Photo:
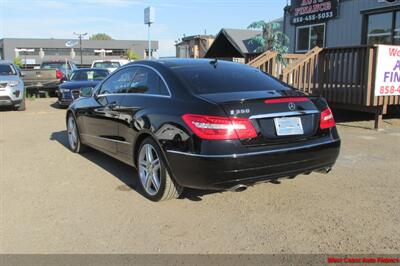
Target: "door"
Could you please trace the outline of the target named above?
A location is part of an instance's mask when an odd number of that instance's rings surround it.
[[[117,151],[133,163],[133,146],[135,143],[138,133],[145,128],[151,128],[147,114],[162,104],[165,97],[169,97],[171,96],[167,86],[160,74],[150,67],[145,66],[141,66],[136,72],[121,105],[121,122],[119,125],[119,134],[123,142],[117,143]]]
[[[112,75],[104,82],[102,84],[95,94],[94,99],[94,105],[88,108],[85,113],[84,124],[85,132],[82,134],[86,142],[106,152],[115,154],[117,151],[117,144],[120,140],[118,132],[118,124],[120,121],[120,106],[127,88],[131,82],[136,69],[135,67],[127,67],[116,72]]]

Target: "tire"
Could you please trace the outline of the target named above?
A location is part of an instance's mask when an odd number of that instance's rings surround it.
[[[52,97],[57,97],[58,95],[56,91],[54,90],[49,90],[48,93],[49,97],[54,98]]]
[[[19,105],[20,106],[16,107],[16,110],[19,111],[24,111],[26,110],[25,97],[24,97],[22,101]]]
[[[144,195],[149,199],[156,202],[178,198],[184,189],[180,186],[172,179],[166,164],[166,161],[160,148],[156,142],[152,138],[148,137],[140,144],[136,162],[139,180]]]
[[[87,146],[83,145],[81,141],[79,131],[76,122],[75,117],[71,114],[68,115],[67,124],[68,144],[71,151],[75,153],[82,153],[86,151],[87,151]]]

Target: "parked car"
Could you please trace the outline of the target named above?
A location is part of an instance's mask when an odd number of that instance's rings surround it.
[[[67,80],[73,71],[77,69],[76,65],[70,61],[45,61],[41,64],[39,69],[22,70],[25,86],[28,91],[39,92],[48,92],[50,96],[56,96],[59,85]]]
[[[129,60],[121,59],[113,59],[109,60],[97,60],[93,61],[91,68],[103,68],[107,69],[111,72],[115,71],[115,70],[124,65],[130,62]]]
[[[96,87],[94,91],[75,101],[68,109],[66,116],[69,146],[72,151],[80,153],[88,146],[95,148],[130,165],[135,166],[145,195],[150,199],[156,201],[178,197],[184,187],[207,189],[221,189],[240,191],[255,183],[306,174],[316,171],[327,173],[335,163],[340,151],[340,140],[332,113],[323,97],[307,95],[257,69],[241,64],[214,60],[196,59],[172,59],[157,61],[141,61],[128,64],[113,73]]]
[[[0,106],[10,106],[15,108],[16,110],[21,111],[25,110],[25,94],[24,83],[21,78],[21,73],[17,67],[12,63],[0,60]]]
[[[88,68],[84,68],[82,69],[74,70],[71,75],[70,78],[67,82],[63,83],[59,86],[58,103],[61,107],[66,107],[72,102],[76,99],[80,97],[82,87],[83,88],[93,88],[97,86],[100,82],[110,74],[110,71],[106,69]]]

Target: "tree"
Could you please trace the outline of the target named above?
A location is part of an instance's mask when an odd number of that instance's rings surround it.
[[[283,62],[283,56],[288,52],[288,48],[286,45],[289,39],[283,32],[279,31],[280,24],[275,22],[266,22],[262,20],[254,22],[248,26],[248,29],[261,29],[263,34],[253,37],[251,41],[259,46],[261,51],[262,52],[270,50],[278,53],[277,57],[278,61]]]
[[[88,38],[91,40],[112,40],[112,37],[108,35],[105,33],[96,33],[98,34],[94,34]]]
[[[138,54],[131,50],[128,50],[127,53],[127,58],[130,60],[135,60],[139,59],[139,58]]]
[[[13,59],[13,63],[17,66],[21,68],[22,66],[23,68],[23,63],[21,58],[20,57],[16,57]]]

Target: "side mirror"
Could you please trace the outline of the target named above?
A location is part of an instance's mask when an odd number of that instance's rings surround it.
[[[24,73],[20,72],[19,71],[19,76],[22,77],[26,76],[25,75]]]
[[[93,92],[93,88],[91,87],[83,87],[85,88],[81,88],[80,92],[80,96],[83,97],[91,97]]]

